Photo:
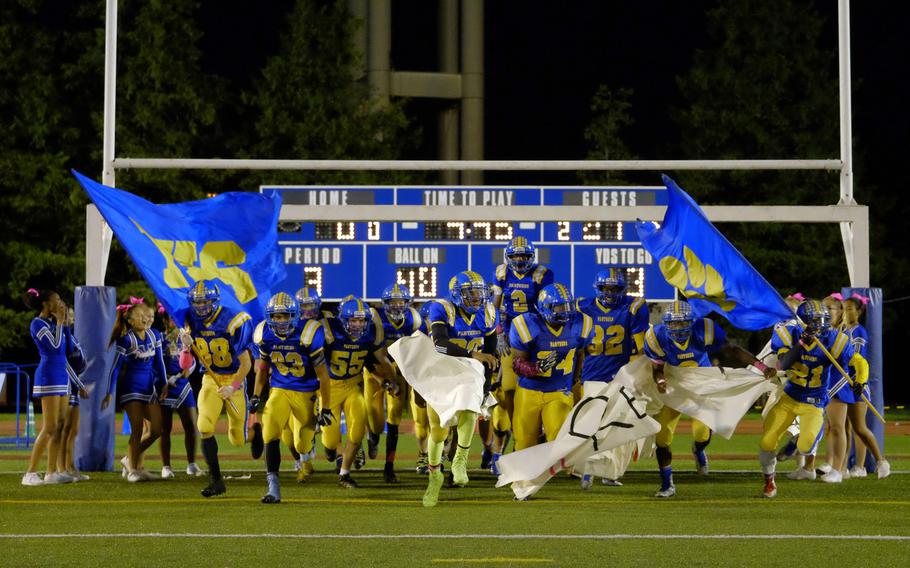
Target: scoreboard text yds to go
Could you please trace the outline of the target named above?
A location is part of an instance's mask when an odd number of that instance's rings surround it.
[[[341,222],[329,220],[314,222],[281,221],[279,229],[279,243],[287,270],[287,278],[274,289],[292,293],[304,285],[314,286],[325,300],[336,301],[352,293],[370,301],[378,300],[384,287],[397,282],[408,286],[416,299],[448,298],[448,281],[458,272],[470,269],[492,282],[496,266],[504,262],[504,247],[513,237],[524,236],[537,247],[537,262],[551,268],[557,281],[569,285],[576,296],[591,296],[595,274],[604,267],[625,268],[629,294],[653,301],[675,300],[675,291],[665,280],[651,255],[641,246],[631,222],[572,222],[555,220],[544,222],[465,222],[461,221]],[[571,206],[606,207],[667,204],[665,187],[486,187],[262,186],[260,192],[279,191],[285,205],[375,205],[492,206]]]

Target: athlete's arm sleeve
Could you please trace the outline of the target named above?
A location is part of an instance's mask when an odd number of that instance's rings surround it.
[[[449,338],[447,325],[438,321],[434,321],[431,326],[431,332],[437,352],[448,355],[459,357],[470,357],[470,352],[463,348],[453,343]]]
[[[31,334],[41,355],[55,351],[59,348],[63,339],[63,325],[57,325],[53,334],[48,324],[44,320],[36,319],[31,322]]]
[[[126,362],[128,356],[124,342],[124,338],[120,338],[115,345],[115,359],[108,378],[108,395],[113,395],[122,365]]]
[[[154,374],[156,378],[155,385],[157,392],[161,393],[167,384],[167,369],[164,361],[163,350],[163,344],[160,336],[156,333],[154,337],[155,339],[155,355],[153,363],[154,370]]]
[[[869,365],[867,360],[859,353],[854,353],[849,362],[849,365],[855,369],[855,381],[860,384],[866,384],[869,379]]]
[[[248,350],[253,351],[252,345],[253,329],[250,319],[246,319],[235,331],[231,337],[231,346],[235,354],[239,357],[242,352]]]

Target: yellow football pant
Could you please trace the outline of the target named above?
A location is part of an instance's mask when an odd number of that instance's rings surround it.
[[[404,405],[407,398],[408,385],[397,373],[394,380],[398,383],[399,389],[398,395],[393,395],[381,387],[381,378],[371,374],[366,368],[363,373],[364,379],[364,397],[366,401],[368,422],[370,431],[377,434],[383,432],[385,423],[399,425],[401,421]]]
[[[331,425],[322,428],[322,442],[325,449],[333,450],[339,447],[341,440],[340,420],[343,412],[345,417],[348,440],[355,445],[360,444],[365,434],[367,418],[366,406],[362,390],[362,376],[339,380],[331,380],[330,385],[331,407],[334,419]]]
[[[215,425],[222,411],[226,410],[228,421],[228,437],[231,444],[235,446],[244,445],[246,438],[246,418],[247,408],[245,384],[241,388],[234,392],[230,398],[226,400],[222,398],[218,391],[221,386],[231,385],[230,381],[219,382],[213,375],[207,373],[203,376],[201,388],[197,402],[198,410],[197,428],[203,438],[209,437],[215,433]]]
[[[654,417],[661,425],[661,429],[656,436],[656,445],[660,447],[667,448],[671,446],[674,436],[676,428],[681,417],[681,413],[671,408],[664,406],[658,414]],[[710,440],[711,435],[711,431],[709,427],[697,419],[692,419],[692,433],[695,442],[706,442]]]
[[[293,437],[294,448],[300,453],[308,453],[312,448],[312,443],[316,425],[315,414],[316,392],[302,392],[278,388],[272,388],[265,406],[262,417],[264,442],[267,443],[280,438],[284,429],[290,427]]]
[[[824,410],[811,404],[798,402],[784,392],[778,403],[769,410],[763,424],[763,433],[759,443],[762,451],[777,451],[777,446],[782,435],[793,422],[794,418],[798,416],[800,420],[800,431],[797,442],[797,449],[804,454],[809,454],[815,445],[824,424]]]
[[[495,391],[494,395],[498,400],[502,400],[506,391],[515,391],[518,383],[518,377],[512,367],[513,355],[511,354],[502,356],[500,360],[500,379],[501,387]],[[513,418],[500,404],[493,408],[492,417],[492,425],[494,430],[504,432],[511,430],[513,427]]]
[[[562,391],[550,392],[542,392],[528,389],[518,386],[515,391],[515,404],[512,424],[516,452],[537,444],[542,425],[548,441],[555,439],[566,418],[573,408],[573,398],[571,394]]]
[[[415,436],[419,439],[426,439],[429,434],[429,430],[428,407],[421,397],[422,406],[417,403],[420,396],[411,388],[410,404],[410,408],[414,423],[414,428]]]

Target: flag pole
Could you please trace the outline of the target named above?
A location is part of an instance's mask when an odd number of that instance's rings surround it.
[[[829,360],[840,373],[850,386],[853,386],[854,382],[833,356],[823,344],[814,336],[809,348],[810,350],[817,344],[825,354]],[[879,420],[883,424],[887,423],[884,418],[871,403],[864,393],[860,393],[861,397],[868,407]],[[828,396],[831,396],[830,391]]]

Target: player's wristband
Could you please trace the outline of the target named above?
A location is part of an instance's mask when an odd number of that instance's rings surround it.
[[[768,369],[767,365],[766,365],[759,360],[757,358],[756,361],[751,365],[763,373]]]
[[[234,391],[238,391],[242,387],[242,383],[239,381],[235,381],[237,380],[233,381],[231,385],[234,390]]]

